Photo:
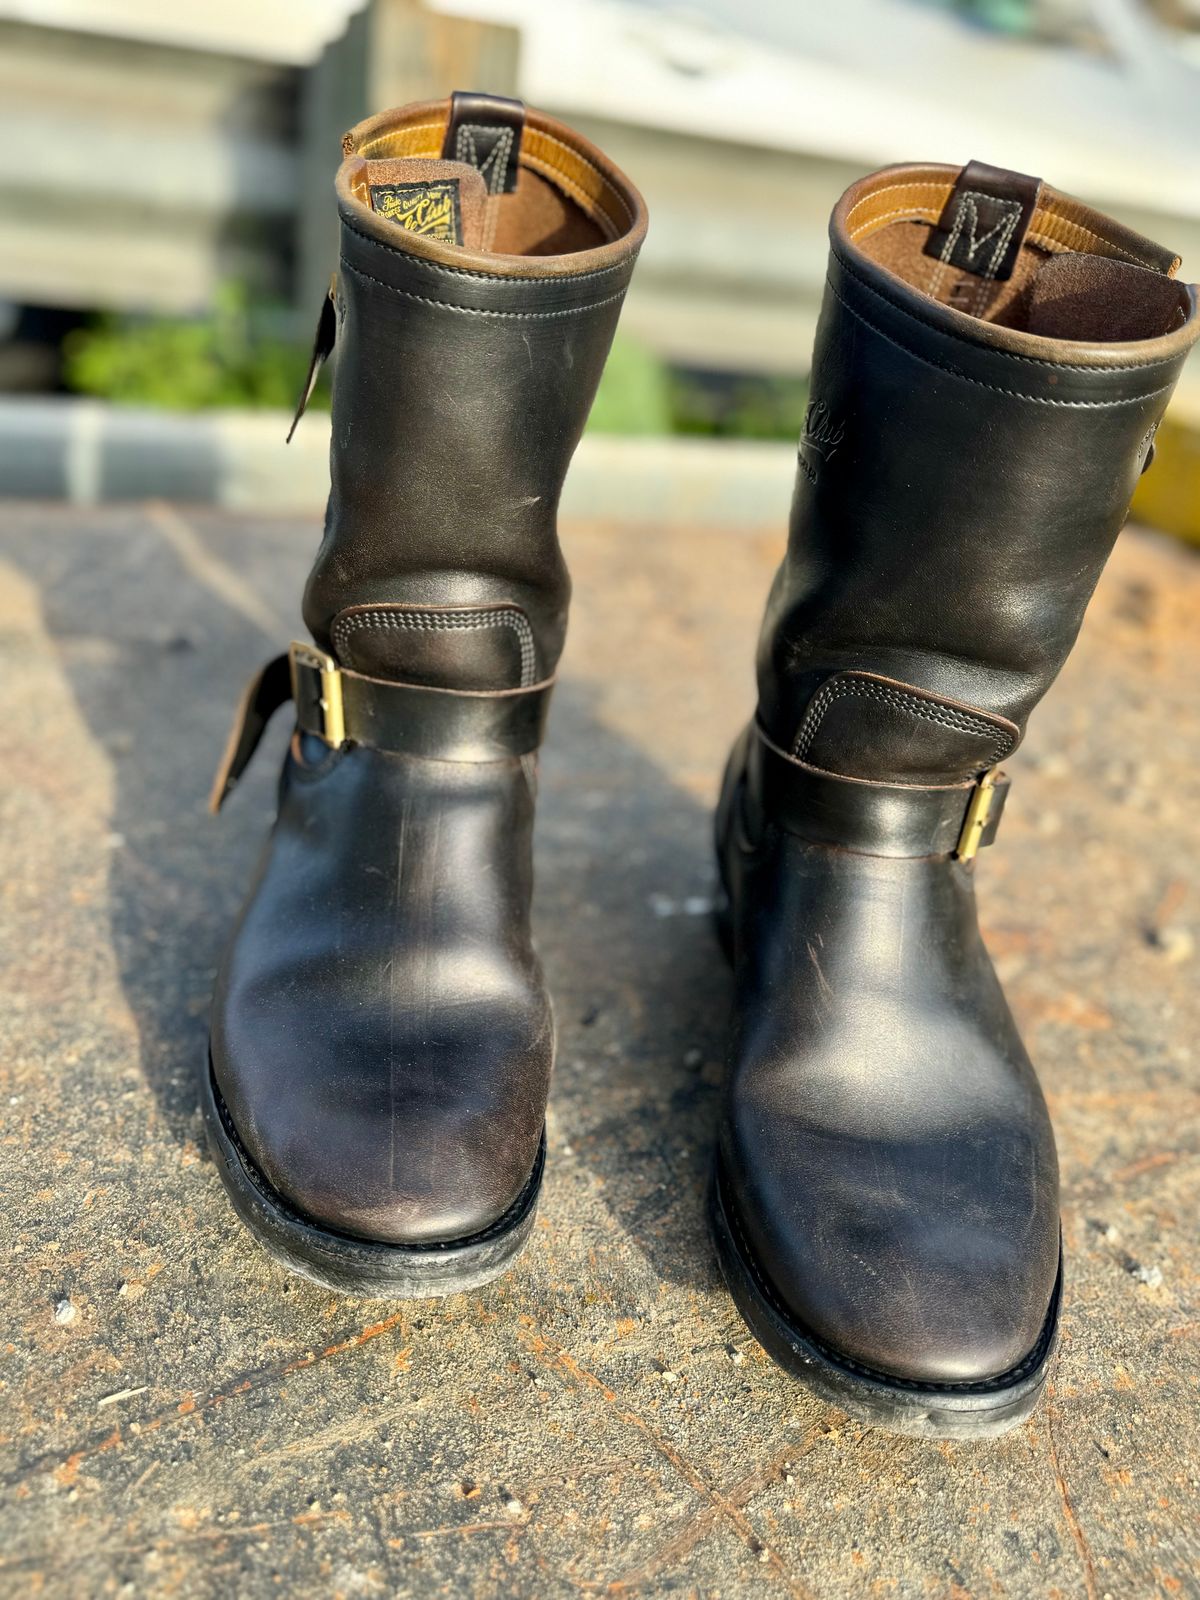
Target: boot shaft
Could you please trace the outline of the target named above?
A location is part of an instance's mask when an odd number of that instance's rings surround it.
[[[1063,665],[1121,523],[1176,378],[1198,330],[1194,291],[1173,281],[1176,258],[1111,220],[1038,183],[973,165],[962,173],[936,166],[891,168],[852,186],[832,215],[829,279],[817,337],[787,553],[772,590],[759,651],[760,718],[775,743],[809,763],[851,776],[900,783],[957,782],[995,764],[1017,745],[1031,710]]]
[[[366,673],[459,688],[510,688],[552,675],[563,642],[569,582],[557,540],[556,513],[562,483],[594,396],[646,225],[638,192],[581,135],[514,102],[457,96],[376,116],[348,133],[335,187],[341,221],[341,252],[335,292],[338,354],[334,378],[331,484],[323,542],[305,595],[304,616],[319,646]]]

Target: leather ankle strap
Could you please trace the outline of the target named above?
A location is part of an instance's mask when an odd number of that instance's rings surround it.
[[[533,753],[542,742],[553,678],[527,688],[498,691],[466,691],[371,678],[340,667],[334,659],[312,645],[294,643],[287,654],[272,659],[252,678],[241,699],[210,797],[210,809],[216,812],[247,767],[274,712],[288,700],[295,702],[297,728],[336,748],[348,742],[391,753],[452,762],[475,763],[514,759]]]
[[[991,771],[975,782],[945,786],[914,786],[879,783],[837,775],[808,765],[782,752],[756,725],[748,754],[748,778],[768,820],[811,842],[865,854],[893,857],[953,856],[966,861],[995,838],[1010,784],[1005,774]]]

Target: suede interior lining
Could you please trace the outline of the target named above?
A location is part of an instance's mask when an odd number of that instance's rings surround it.
[[[481,248],[484,239],[488,198],[483,178],[476,170],[461,163],[416,157],[365,160],[358,155],[346,160],[348,185],[354,197],[368,208],[372,208],[371,187],[378,184],[434,182],[452,177],[459,185],[459,204],[463,244],[471,248]]]
[[[1114,341],[1160,336],[1179,326],[1187,317],[1187,294],[1170,280],[1179,260],[1128,228],[1045,186],[1010,278],[999,282],[961,271],[926,253],[927,243],[952,193],[954,173],[926,176],[918,171],[905,181],[886,183],[856,200],[844,219],[849,237],[867,257],[931,299],[988,322],[1054,337]],[[1074,263],[1068,274],[1055,264],[1060,260]]]
[[[635,220],[625,199],[591,160],[531,120],[524,130],[520,160],[520,174],[515,192],[487,197],[489,217],[484,247],[499,253],[522,255],[566,254],[586,250],[616,239],[628,232]],[[357,144],[350,134],[344,142],[345,155],[371,161],[430,160],[440,158],[446,125],[445,118],[371,132]]]

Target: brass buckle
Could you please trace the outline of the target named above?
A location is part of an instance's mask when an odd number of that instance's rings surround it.
[[[341,674],[335,659],[308,643],[293,642],[288,649],[293,696],[300,727],[320,738],[331,747],[339,747],[346,739]]]
[[[955,853],[958,860],[969,861],[976,856],[992,811],[995,798],[998,769],[994,768],[982,775],[975,787],[964,820]]]

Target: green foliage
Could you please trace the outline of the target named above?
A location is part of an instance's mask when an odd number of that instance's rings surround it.
[[[1040,29],[1042,7],[1034,0],[924,0],[936,8],[955,11],[969,22],[985,29],[1012,34],[1036,34]]]
[[[64,342],[64,373],[69,389],[126,403],[180,410],[251,406],[289,409],[294,404],[307,367],[307,351],[265,330],[272,313],[252,306],[243,287],[229,283],[219,290],[212,313],[198,318],[158,318],[106,315],[69,335]]]
[[[589,425],[594,432],[627,435],[691,434],[700,436],[795,441],[803,418],[807,387],[804,380],[771,376],[717,375],[673,368],[635,341],[618,335],[599,388]]]
[[[673,432],[713,437],[794,442],[800,433],[807,396],[807,383],[803,379],[773,375],[717,375],[684,370],[673,374]]]
[[[648,350],[634,341],[618,335],[613,344],[591,413],[589,427],[596,432],[626,435],[660,435],[672,432],[670,379],[666,366]]]
[[[304,379],[308,351],[269,331],[282,320],[283,313],[252,305],[241,286],[224,285],[210,314],[194,318],[102,316],[64,341],[64,373],[71,390],[123,403],[186,411],[243,407],[292,408]],[[804,410],[804,383],[790,379],[706,374],[673,368],[636,340],[619,336],[613,346],[588,424],[593,431],[628,436],[649,436],[679,433],[718,437],[795,440]]]

